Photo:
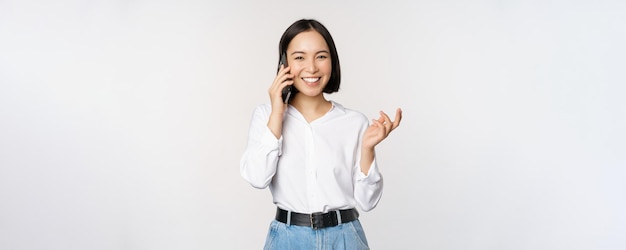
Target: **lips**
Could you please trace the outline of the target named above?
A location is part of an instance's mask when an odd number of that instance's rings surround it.
[[[320,80],[320,77],[303,77],[302,80],[308,83],[314,83]]]

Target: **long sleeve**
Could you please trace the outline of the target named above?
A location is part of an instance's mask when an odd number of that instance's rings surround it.
[[[267,126],[269,115],[271,108],[269,105],[261,105],[254,110],[252,117],[248,137],[247,147],[240,161],[240,172],[243,178],[254,187],[261,189],[268,186],[276,172],[279,157],[282,153],[281,151],[283,138],[276,139],[276,138]]]
[[[367,175],[363,174],[360,170],[360,164],[357,164],[358,169],[355,172],[355,183],[354,194],[357,204],[361,210],[366,212],[371,210],[375,208],[379,201],[382,196],[383,186],[383,180],[382,176],[379,171],[376,159],[374,159]]]
[[[376,157],[374,157],[366,176],[361,170],[360,164],[362,141],[363,136],[369,125],[367,118],[363,118],[364,120],[359,133],[359,137],[355,154],[356,163],[353,168],[354,174],[354,196],[357,204],[360,209],[366,212],[375,208],[382,196],[383,186],[383,179],[378,167]]]

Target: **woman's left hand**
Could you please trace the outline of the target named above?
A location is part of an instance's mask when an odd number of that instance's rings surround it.
[[[392,122],[387,114],[380,110],[380,117],[377,119],[373,119],[373,123],[368,127],[364,134],[363,139],[362,147],[365,149],[372,149],[378,144],[382,141],[395,129],[399,126],[402,116],[402,111],[399,107],[396,111],[396,114]]]

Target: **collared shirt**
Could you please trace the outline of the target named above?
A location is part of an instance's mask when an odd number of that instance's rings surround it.
[[[358,206],[359,210],[368,211],[376,206],[382,194],[383,182],[375,159],[366,176],[360,169],[361,140],[369,124],[367,117],[359,112],[345,108],[332,100],[332,108],[325,115],[309,123],[300,112],[292,106],[288,106],[283,119],[282,135],[278,140],[267,126],[272,107],[268,104],[260,105],[254,110],[249,131],[247,147],[240,161],[240,171],[243,178],[256,188],[270,187],[274,202],[280,208],[300,213],[328,212],[332,210],[353,208]]]

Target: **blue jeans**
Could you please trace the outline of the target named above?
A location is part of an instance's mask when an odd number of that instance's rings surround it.
[[[276,249],[283,250],[289,249],[298,250],[368,250],[369,248],[362,226],[358,220],[331,227],[316,230],[309,227],[289,225],[275,220],[271,222],[265,245],[263,250],[272,250]]]

